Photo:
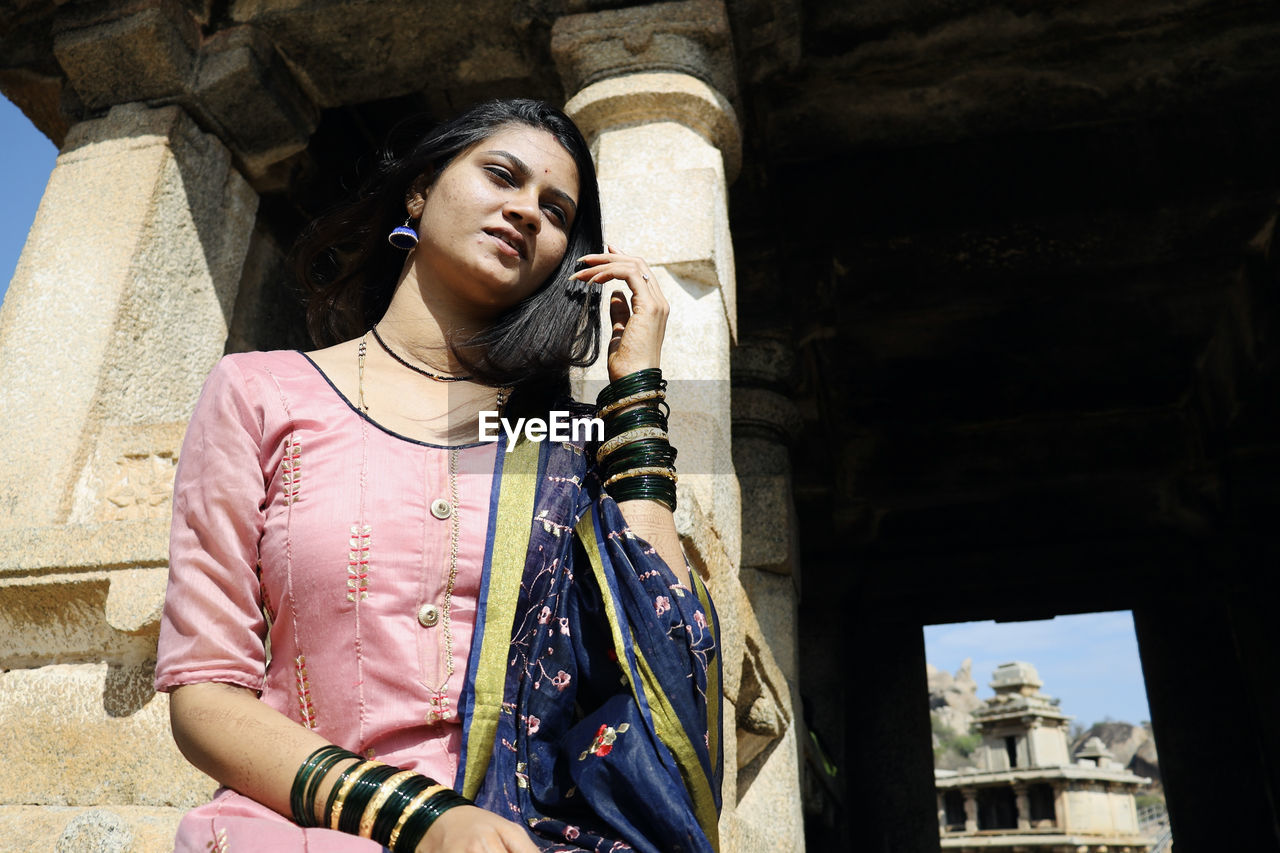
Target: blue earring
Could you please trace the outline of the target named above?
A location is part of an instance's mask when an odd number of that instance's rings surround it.
[[[395,247],[406,251],[414,249],[418,242],[418,236],[415,230],[410,227],[411,218],[406,218],[404,224],[393,229],[388,236],[388,242]]]

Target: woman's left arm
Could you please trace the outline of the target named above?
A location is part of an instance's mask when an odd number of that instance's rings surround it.
[[[625,283],[631,292],[630,302],[623,291],[615,290],[610,297],[610,318],[612,326],[607,359],[610,382],[640,370],[660,367],[660,356],[670,306],[661,291],[655,275],[643,259],[616,251],[611,245],[605,253],[587,255],[579,260],[588,267],[573,274],[574,278],[588,282],[602,283],[613,279]],[[659,502],[650,500],[624,500],[618,505],[629,528],[652,546],[684,586],[691,587],[689,574],[671,510]]]

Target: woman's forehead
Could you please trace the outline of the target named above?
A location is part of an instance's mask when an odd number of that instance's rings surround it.
[[[523,125],[506,125],[474,146],[472,153],[500,153],[513,156],[536,173],[572,183],[567,189],[576,190],[578,181],[577,166],[572,154],[549,132],[540,128]]]

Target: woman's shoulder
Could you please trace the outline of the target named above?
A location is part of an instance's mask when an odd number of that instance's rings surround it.
[[[248,351],[225,354],[219,361],[214,370],[234,370],[243,374],[262,373],[290,374],[302,372],[307,369],[311,369],[308,358],[299,350],[270,350],[266,351]]]
[[[210,371],[201,396],[222,399],[259,409],[263,401],[278,396],[285,386],[291,386],[309,382],[308,373],[314,376],[316,371],[304,354],[295,350],[232,352],[222,356]]]

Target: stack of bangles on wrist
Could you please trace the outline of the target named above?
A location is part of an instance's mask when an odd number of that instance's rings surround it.
[[[597,452],[604,489],[616,501],[643,499],[659,501],[674,512],[676,507],[676,471],[674,465],[677,453],[667,439],[669,408],[665,401],[666,382],[657,367],[633,372],[606,386],[597,397],[598,417],[604,422],[604,440]]]
[[[374,840],[397,853],[412,853],[437,818],[450,807],[473,804],[448,787],[418,773],[370,760],[337,746],[330,745],[315,750],[300,767],[293,782],[290,797],[294,820],[302,827],[320,826]],[[322,815],[317,815],[316,802],[322,780],[340,761],[355,760],[338,776],[326,800]]]

